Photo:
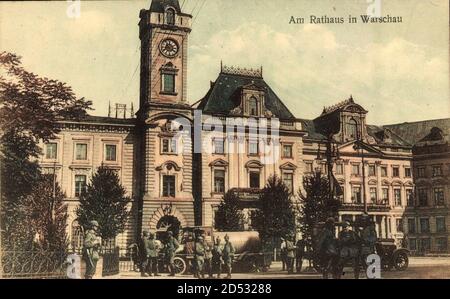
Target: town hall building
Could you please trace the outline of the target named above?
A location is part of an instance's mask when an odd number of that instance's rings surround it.
[[[174,230],[195,225],[214,226],[214,213],[228,189],[237,193],[247,217],[243,229],[252,229],[249,213],[258,206],[258,195],[271,175],[277,174],[295,196],[302,185],[303,177],[319,170],[326,172],[323,156],[330,136],[340,156],[333,168],[334,174],[343,191],[340,220],[354,220],[362,214],[363,202],[367,202],[369,215],[374,219],[380,237],[402,240],[408,235],[409,218],[421,218],[414,211],[416,194],[414,165],[423,165],[428,153],[424,146],[446,143],[448,148],[449,119],[441,121],[439,132],[426,139],[432,127],[423,132],[418,145],[404,138],[398,127],[370,125],[366,123],[367,110],[360,106],[352,97],[331,107],[326,107],[317,118],[311,120],[296,118],[264,79],[263,69],[248,69],[221,65],[220,72],[203,98],[191,101],[187,96],[188,41],[193,17],[182,11],[178,0],[153,0],[149,9],[140,11],[139,34],[141,45],[140,94],[139,109],[135,115],[120,105],[106,117],[89,116],[80,121],[61,121],[59,125],[61,130],[53,140],[41,145],[44,150],[40,162],[44,172],[55,174],[60,185],[66,193],[69,210],[68,231],[73,247],[81,246],[81,230],[76,219],[77,199],[98,167],[104,165],[116,170],[122,183],[132,200],[129,206],[130,216],[125,231],[116,238],[115,244],[123,248],[135,242],[142,230]],[[439,213],[439,244],[430,241],[429,250],[447,251],[450,226],[449,209],[450,188],[449,183],[450,163],[448,153],[439,162],[443,173],[439,180],[423,181],[423,185],[439,183],[444,205],[439,205],[439,212],[425,209],[431,215]],[[232,130],[223,124],[240,119],[244,124],[233,123]],[[267,159],[266,153],[272,153],[272,159]],[[416,240],[420,237],[415,233],[411,237]],[[414,160],[415,152],[422,156]]]

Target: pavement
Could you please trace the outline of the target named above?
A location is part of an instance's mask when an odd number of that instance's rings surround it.
[[[381,279],[450,279],[450,257],[410,257],[410,260],[408,269],[404,271],[381,271]],[[234,279],[322,279],[321,275],[313,271],[302,272],[302,273],[287,274],[287,272],[282,270],[281,262],[273,262],[268,272],[250,273],[234,273],[232,277]],[[111,277],[107,277],[110,279],[196,279],[191,275],[182,275],[174,277],[169,277],[168,274],[163,274],[159,277],[141,277],[139,272],[123,272],[118,275]],[[352,268],[345,268],[344,271],[343,279],[353,279]],[[360,277],[364,277],[363,272]],[[307,265],[305,261],[304,266]]]

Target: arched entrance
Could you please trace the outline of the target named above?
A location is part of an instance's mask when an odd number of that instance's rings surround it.
[[[156,226],[157,230],[170,231],[171,231],[176,238],[178,238],[179,234],[180,231],[182,227],[180,222],[177,217],[171,215],[168,215],[161,217]]]

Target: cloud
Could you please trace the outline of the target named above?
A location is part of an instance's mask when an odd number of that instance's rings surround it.
[[[264,66],[264,77],[296,116],[312,118],[320,113],[322,106],[330,105],[347,98],[352,93],[356,100],[369,110],[369,119],[377,123],[382,115],[383,122],[396,122],[400,119],[417,119],[425,108],[430,110],[430,103],[448,105],[448,61],[444,52],[413,43],[398,37],[383,43],[370,43],[358,45],[350,44],[338,40],[333,32],[324,25],[306,25],[289,32],[279,32],[268,26],[255,23],[248,23],[240,26],[233,30],[223,30],[215,34],[205,43],[190,49],[191,55],[190,66],[203,65],[204,72],[190,71],[189,88],[192,102],[199,99],[206,93],[208,86],[200,82],[207,82],[216,78],[220,58],[228,65],[237,65],[247,67],[255,67]],[[429,114],[439,117],[441,110],[436,109]],[[409,107],[401,111],[396,111],[400,107]],[[386,112],[386,107],[393,108]]]

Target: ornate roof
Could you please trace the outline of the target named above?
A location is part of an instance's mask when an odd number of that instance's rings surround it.
[[[240,92],[246,88],[261,90],[265,95],[265,108],[271,112],[273,116],[283,120],[296,120],[294,116],[265,81],[262,77],[262,69],[258,70],[233,67],[222,66],[221,72],[215,82],[212,82],[210,88],[205,97],[195,104],[196,108],[201,110],[206,113],[217,114],[230,115],[233,110],[240,105]]]
[[[323,111],[321,115],[321,116],[332,113],[336,111],[344,110],[350,106],[356,106],[358,109],[359,110],[365,113],[367,113],[361,106],[355,103],[352,96],[350,96],[350,98],[344,101],[338,103],[334,105],[328,107],[324,107]]]
[[[164,13],[167,6],[170,6],[174,8],[179,15],[181,12],[181,8],[178,0],[152,0],[150,10],[152,12]]]

